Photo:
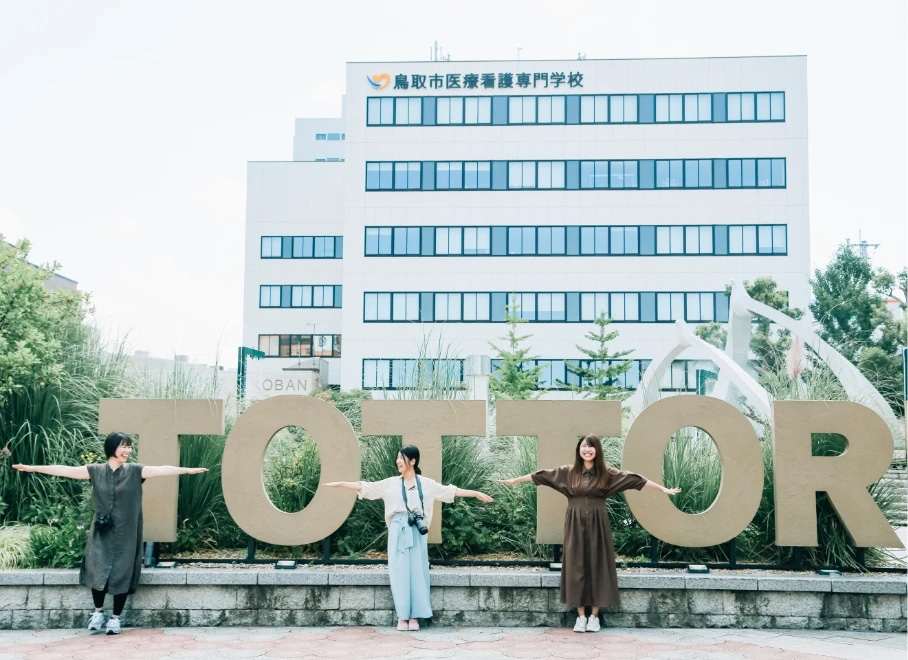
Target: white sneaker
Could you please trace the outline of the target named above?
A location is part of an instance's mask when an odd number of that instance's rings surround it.
[[[96,630],[100,631],[102,626],[104,625],[105,619],[103,612],[99,612],[95,611],[92,615],[88,624],[88,630]]]
[[[121,630],[119,617],[111,617],[108,621],[106,627],[106,634],[111,635],[120,634]]]
[[[588,620],[585,628],[586,632],[600,632],[600,621],[598,616],[590,616]]]
[[[587,621],[587,617],[583,616],[578,616],[575,625],[573,629],[574,632],[581,632],[581,633],[586,631]]]

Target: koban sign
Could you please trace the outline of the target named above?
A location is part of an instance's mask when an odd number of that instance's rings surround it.
[[[773,468],[777,546],[817,546],[816,492],[824,491],[858,547],[904,547],[866,489],[888,471],[894,444],[890,430],[876,412],[856,403],[836,401],[777,401],[773,403]],[[242,413],[227,438],[222,463],[222,484],[226,505],[235,522],[254,539],[278,545],[300,545],[319,541],[339,528],[354,507],[354,492],[320,487],[304,510],[289,514],[275,508],[265,490],[262,474],[266,449],[275,432],[290,425],[305,428],[316,444],[321,461],[320,483],[360,480],[361,458],[357,437],[349,422],[335,407],[317,398],[286,394],[259,401]],[[630,509],[643,527],[662,541],[679,546],[704,547],[726,542],[743,531],[755,515],[760,502],[764,477],[761,447],[751,423],[731,404],[706,396],[680,396],[664,399],[642,410],[625,439],[622,467],[661,482],[663,453],[674,432],[688,426],[706,431],[718,446],[722,471],[720,490],[713,504],[701,514],[686,514],[677,509],[666,495],[652,491],[626,493]],[[138,400],[104,399],[100,406],[100,432],[122,431],[139,435],[139,459],[146,464],[179,464],[179,434],[224,434],[224,412],[221,400]],[[576,438],[588,432],[617,437],[621,432],[621,403],[608,401],[499,401],[496,406],[497,434],[537,436],[539,468],[573,463]],[[362,411],[362,434],[396,436],[420,448],[422,473],[441,482],[443,437],[485,435],[486,406],[483,401],[366,401]],[[176,540],[178,479],[163,478],[144,484],[144,540],[169,542]],[[538,496],[537,543],[561,543],[566,497],[549,489],[541,489]],[[813,433],[838,433],[848,440],[847,450],[837,457],[813,457],[810,438]],[[437,503],[428,541],[441,542],[441,509]]]

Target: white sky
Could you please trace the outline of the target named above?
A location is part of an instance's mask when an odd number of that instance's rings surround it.
[[[120,2],[36,0],[0,3],[0,232],[10,239],[27,237],[34,243],[33,261],[61,261],[63,273],[92,293],[100,326],[159,357],[186,352],[196,361],[233,363],[241,337],[246,161],[291,159],[294,117],[339,116],[346,61],[425,60],[435,39],[457,60],[514,59],[520,46],[523,59],[618,58],[808,54],[811,253],[813,266],[823,265],[846,237],[880,243],[873,262],[896,270],[906,263],[906,1],[898,0],[858,2],[649,0],[637,2],[553,0],[433,2],[191,1]]]

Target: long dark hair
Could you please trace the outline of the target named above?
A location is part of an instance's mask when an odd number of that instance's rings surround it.
[[[584,462],[580,453],[580,445],[585,442],[596,450],[596,454],[593,460],[595,474],[592,479],[591,486],[597,489],[605,489],[609,478],[609,474],[604,461],[602,445],[599,438],[594,435],[584,435],[577,443],[575,450],[575,461],[571,471],[571,476],[572,484],[575,488],[579,486],[582,474],[584,470]]]
[[[419,467],[420,453],[418,448],[412,445],[406,445],[401,447],[400,452],[399,452],[406,462],[415,458],[414,469],[416,474],[420,476],[421,472]]]
[[[107,458],[113,457],[120,446],[132,446],[132,440],[130,436],[122,432],[113,432],[106,437],[104,444],[105,451]]]

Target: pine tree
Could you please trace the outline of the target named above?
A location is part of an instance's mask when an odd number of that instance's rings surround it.
[[[611,400],[625,398],[629,392],[614,384],[619,377],[631,368],[633,361],[621,359],[633,351],[610,352],[607,344],[618,336],[618,331],[607,329],[612,320],[603,312],[594,322],[597,328],[585,334],[586,338],[595,343],[597,347],[590,349],[576,344],[576,348],[589,358],[585,366],[581,362],[576,365],[566,363],[567,370],[579,378],[581,385],[576,385],[559,382],[560,386],[567,386],[570,390],[587,394],[586,398],[598,400]]]
[[[529,349],[520,345],[531,335],[517,335],[517,324],[528,322],[519,316],[519,306],[513,296],[506,310],[505,319],[508,325],[508,335],[502,338],[507,342],[507,349],[502,349],[490,342],[490,347],[496,351],[501,361],[499,367],[490,378],[489,389],[492,400],[503,399],[525,400],[535,398],[541,371],[540,366],[529,366],[528,364],[537,358],[529,355]]]

